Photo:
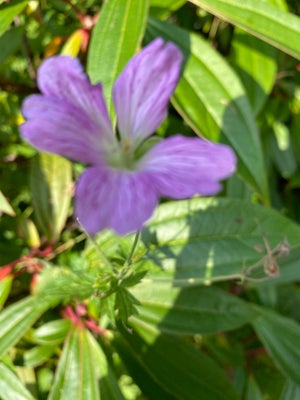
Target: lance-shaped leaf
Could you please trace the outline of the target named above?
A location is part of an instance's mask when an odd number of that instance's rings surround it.
[[[176,288],[166,284],[149,282],[145,282],[130,290],[142,305],[138,307],[139,314],[129,319],[136,325],[143,325],[145,322],[156,327],[160,332],[180,335],[185,334],[193,335],[196,334],[209,334],[234,329],[253,320],[257,314],[254,310],[236,296],[229,295],[223,291],[213,287],[208,287]]]
[[[189,0],[190,2],[227,21],[245,30],[300,60],[300,44],[299,40],[300,30],[300,18],[290,13],[280,10],[275,6],[266,1],[248,0],[244,1],[236,0]]]
[[[4,4],[0,6],[0,36],[7,30],[14,19],[19,13],[21,13],[26,6],[28,2],[27,0],[15,0]]]
[[[0,216],[3,213],[5,213],[9,215],[14,216],[15,214],[14,210],[12,208],[7,200],[1,191],[0,192]]]
[[[268,95],[272,89],[276,76],[277,68],[276,57],[277,59],[278,50],[252,35],[239,29],[235,29],[232,44],[232,49],[231,60],[241,79],[247,92],[250,101],[255,115],[260,111]]]
[[[40,153],[33,158],[30,183],[35,216],[39,227],[46,237],[49,242],[56,242],[65,224],[69,211],[70,202],[72,194],[72,166],[69,161],[59,156],[46,153]]]
[[[4,353],[17,343],[18,340],[24,335],[40,316],[45,311],[53,304],[53,301],[47,301],[37,296],[31,296],[13,304],[1,311],[0,316],[0,330],[1,334],[0,339],[0,356],[4,355]]]
[[[147,31],[150,37],[160,36],[177,44],[184,53],[185,59],[182,76],[172,99],[172,103],[185,120],[199,135],[203,135],[211,140],[219,141],[221,138],[231,145],[239,158],[238,172],[246,182],[252,186],[263,198],[268,199],[268,191],[262,152],[256,124],[245,90],[242,86],[238,77],[234,71],[218,53],[204,40],[199,36],[172,25],[151,18],[148,24]]]
[[[31,394],[21,382],[17,376],[13,373],[11,369],[7,367],[4,363],[0,362],[0,391],[2,400],[35,400]]]
[[[119,389],[116,381],[109,367],[104,354],[99,345],[89,332],[82,326],[73,326],[71,329],[58,364],[54,384],[49,395],[49,400],[59,400],[80,399],[99,400],[101,392],[101,398],[110,398],[118,400],[122,400],[123,398]]]
[[[108,105],[110,106],[111,100],[113,82],[122,70],[129,59],[133,56],[139,45],[144,33],[148,8],[148,0],[111,0],[106,2],[101,10],[97,23],[92,34],[91,43],[89,47],[87,71],[92,83],[102,82],[104,90],[104,95]]]

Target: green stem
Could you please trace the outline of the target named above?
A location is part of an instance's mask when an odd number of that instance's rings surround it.
[[[135,235],[131,250],[123,266],[125,269],[129,267],[131,264],[133,256],[139,240],[140,236],[140,231],[137,231]]]

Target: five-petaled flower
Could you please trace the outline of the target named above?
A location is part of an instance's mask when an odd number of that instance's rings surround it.
[[[217,193],[221,187],[219,181],[228,177],[234,172],[236,165],[236,158],[230,147],[198,138],[190,138],[177,134],[161,141],[139,156],[137,151],[146,139],[154,133],[166,116],[168,103],[178,81],[182,59],[181,51],[172,42],[165,43],[159,37],[132,58],[114,83],[113,98],[118,130],[116,135],[103,97],[101,84],[92,85],[77,59],[64,56],[52,57],[43,62],[38,72],[38,84],[41,94],[31,95],[23,103],[23,113],[27,121],[20,127],[22,136],[31,144],[41,150],[58,154],[89,165],[77,182],[75,212],[81,224],[92,235],[105,228],[111,228],[121,234],[140,229],[151,216],[161,196],[177,199],[187,198],[197,194],[206,196]]]

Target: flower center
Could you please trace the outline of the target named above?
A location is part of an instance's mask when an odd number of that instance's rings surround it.
[[[118,147],[116,151],[114,153],[110,154],[108,159],[107,161],[109,165],[113,168],[123,170],[135,170],[136,168],[136,160],[134,152],[135,149],[133,148],[132,143],[128,140],[123,140],[118,143]]]

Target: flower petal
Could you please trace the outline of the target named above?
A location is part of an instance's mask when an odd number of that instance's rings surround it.
[[[147,46],[128,63],[123,71],[116,80],[113,90],[113,98],[118,121],[118,126],[120,134],[123,139],[133,139],[139,143],[145,138],[152,134],[158,127],[166,116],[168,103],[178,81],[182,57],[180,50],[172,43],[165,44],[160,37]]]
[[[103,151],[101,139],[98,134],[99,130],[98,125],[79,109],[73,106],[72,104],[60,99],[47,97],[42,95],[31,95],[23,102],[23,114],[28,121],[21,125],[20,130],[23,137],[34,146],[43,151],[52,152],[77,161],[94,164],[99,163]]]
[[[140,167],[141,171],[149,172],[157,188],[159,195],[179,199],[186,198],[196,194],[205,195],[212,195],[218,192],[221,188],[219,181],[228,177],[235,171],[236,163],[236,159],[235,155],[230,147],[225,145],[213,143],[199,138],[187,138],[180,135],[175,135],[159,143],[150,150],[140,161]]]
[[[109,141],[113,139],[113,130],[112,126],[102,92],[102,88],[100,84],[92,85],[84,72],[81,64],[78,59],[66,56],[55,56],[47,59],[43,62],[38,71],[38,85],[42,93],[46,96],[63,100],[84,112],[88,117],[98,125],[98,137],[105,137]]]
[[[143,225],[150,217],[158,201],[158,197],[155,187],[151,186],[151,180],[148,175],[140,172],[124,171],[110,169],[98,166],[89,168],[82,174],[77,185],[76,192],[76,202],[75,211],[79,221],[88,232],[92,235],[106,228],[112,228],[119,234],[125,234],[132,231],[141,229]]]

